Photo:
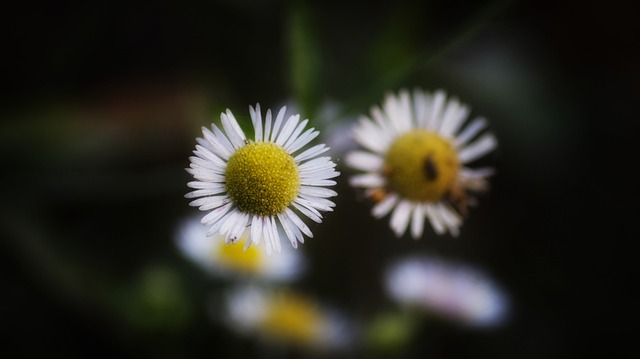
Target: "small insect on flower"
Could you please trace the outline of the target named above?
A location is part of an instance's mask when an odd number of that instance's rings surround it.
[[[365,149],[348,152],[345,163],[356,170],[365,172],[349,178],[352,186],[362,188],[374,204],[372,211],[373,217],[380,218],[391,212],[390,225],[397,237],[402,236],[411,222],[411,235],[417,239],[422,235],[426,216],[437,234],[450,233],[457,236],[468,205],[475,205],[475,198],[469,196],[474,192],[482,192],[488,188],[487,178],[494,173],[492,168],[470,168],[465,166],[495,149],[497,141],[491,133],[478,134],[488,125],[484,118],[476,118],[463,128],[470,109],[455,98],[447,100],[443,90],[431,94],[418,89],[412,95],[404,89],[398,95],[388,94],[382,107],[373,106],[370,117],[362,116],[353,132],[353,137]]]
[[[210,227],[206,235],[224,234],[226,243],[235,243],[250,225],[250,237],[246,244],[246,249],[252,244],[258,245],[263,238],[269,255],[273,249],[280,253],[281,246],[278,228],[282,229],[294,248],[300,243],[304,243],[304,236],[313,237],[312,232],[298,214],[302,214],[317,223],[322,223],[322,212],[331,211],[335,205],[329,198],[338,194],[327,187],[337,184],[333,179],[339,175],[329,156],[317,157],[329,149],[325,144],[319,144],[300,151],[320,133],[313,128],[304,130],[309,120],[300,121],[300,116],[296,114],[285,119],[286,107],[282,107],[274,120],[269,109],[263,122],[259,104],[249,108],[255,134],[254,140],[248,139],[230,110],[221,114],[222,131],[213,123],[210,129],[202,128],[204,138],[198,138],[194,156],[190,157],[190,168],[185,169],[196,179],[187,185],[195,190],[187,194],[185,198],[196,198],[189,204],[207,213],[200,222]]]

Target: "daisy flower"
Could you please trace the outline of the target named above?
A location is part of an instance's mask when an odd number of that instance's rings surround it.
[[[323,306],[312,298],[300,293],[289,290],[268,288],[247,285],[235,288],[228,292],[223,305],[226,323],[237,332],[244,335],[254,335],[269,342],[296,345],[302,347],[320,349],[338,349],[343,348],[352,341],[352,330],[350,325],[342,315],[328,307]]]
[[[330,157],[317,157],[329,149],[326,145],[320,144],[301,150],[320,133],[313,128],[305,130],[308,120],[301,121],[298,114],[285,118],[286,107],[282,107],[274,119],[269,109],[263,121],[259,103],[255,108],[249,107],[255,135],[253,141],[247,137],[228,108],[221,116],[222,130],[212,123],[211,130],[202,127],[204,138],[198,138],[194,156],[190,157],[190,168],[186,169],[196,179],[187,185],[195,190],[187,194],[185,198],[196,198],[189,204],[207,213],[200,222],[210,227],[206,235],[225,235],[225,243],[236,243],[246,228],[250,227],[249,240],[245,243],[247,248],[252,244],[258,245],[264,239],[268,255],[274,249],[280,253],[281,246],[278,228],[282,229],[294,248],[300,243],[304,243],[304,236],[313,237],[312,232],[300,217],[300,213],[319,224],[322,220],[321,211],[331,211],[335,204],[327,198],[338,195],[335,191],[325,187],[336,185],[333,179],[339,175]]]
[[[243,250],[244,245],[249,239],[250,230],[246,230],[235,244],[225,244],[223,235],[218,235],[219,238],[211,238],[206,236],[207,228],[200,223],[200,217],[190,216],[179,225],[176,237],[176,243],[183,255],[207,272],[222,277],[256,277],[274,281],[285,281],[294,279],[301,274],[303,267],[303,261],[302,254],[290,247],[285,247],[278,258],[266,255],[266,253],[253,246]]]
[[[499,324],[505,319],[507,310],[507,300],[502,291],[487,277],[474,269],[439,259],[425,256],[417,256],[404,259],[386,269],[385,286],[390,296],[399,303],[422,308],[441,317],[472,326],[482,326],[486,327]]]
[[[417,89],[411,94],[403,89],[398,95],[388,94],[381,108],[374,106],[371,111],[371,117],[362,116],[353,132],[353,137],[364,148],[347,153],[346,162],[350,167],[363,172],[350,178],[351,186],[365,189],[365,194],[375,202],[372,212],[373,217],[380,218],[391,212],[390,227],[398,237],[402,236],[411,222],[411,235],[417,239],[422,235],[426,216],[437,234],[448,232],[454,236],[458,235],[467,204],[474,204],[474,198],[468,197],[469,193],[487,190],[487,178],[494,173],[491,168],[468,168],[468,164],[495,149],[498,142],[491,133],[478,134],[488,125],[484,118],[476,118],[467,125],[463,125],[469,114],[469,108],[454,98],[448,100],[443,90],[431,94]]]

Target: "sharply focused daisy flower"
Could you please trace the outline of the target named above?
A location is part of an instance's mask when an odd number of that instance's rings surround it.
[[[337,196],[336,192],[326,187],[337,184],[333,179],[339,175],[330,157],[317,157],[330,149],[322,143],[300,151],[320,133],[312,128],[305,130],[308,120],[300,121],[300,115],[292,115],[285,120],[286,107],[282,107],[274,119],[268,109],[263,123],[259,104],[249,108],[255,134],[254,141],[247,138],[230,110],[221,114],[222,131],[213,123],[210,130],[202,127],[204,138],[197,138],[195,156],[190,157],[191,165],[187,170],[196,180],[187,184],[195,190],[184,196],[188,198],[197,198],[189,204],[209,213],[202,218],[201,222],[210,227],[206,235],[225,234],[225,243],[236,243],[246,228],[251,227],[246,247],[264,240],[268,255],[274,249],[280,253],[281,246],[278,228],[282,229],[294,248],[304,241],[304,236],[313,237],[312,232],[298,214],[303,215],[318,223],[322,221],[321,211],[331,211],[335,204],[327,198]]]
[[[419,307],[439,316],[472,326],[482,326],[486,327],[499,324],[505,319],[507,312],[507,302],[506,297],[500,289],[487,277],[475,269],[435,258],[425,256],[407,258],[389,267],[386,272],[385,283],[389,295],[399,303]]]
[[[398,95],[388,94],[381,109],[375,105],[371,111],[371,118],[363,116],[353,132],[354,138],[365,150],[351,151],[346,158],[346,163],[353,168],[365,172],[354,176],[350,179],[351,186],[365,188],[365,193],[376,203],[372,210],[373,217],[380,218],[391,212],[390,226],[397,236],[402,236],[411,222],[411,235],[418,239],[423,233],[424,217],[428,218],[436,233],[443,234],[448,231],[454,236],[458,235],[467,204],[473,204],[473,198],[468,197],[469,193],[487,190],[487,179],[494,171],[490,168],[469,169],[466,165],[495,149],[498,142],[491,133],[478,134],[488,125],[484,118],[476,118],[463,128],[470,109],[454,98],[447,100],[445,93],[440,90],[432,94],[416,89],[412,95],[404,89]]]
[[[341,349],[353,341],[353,331],[351,326],[344,317],[337,312],[321,305],[311,298],[302,294],[282,289],[267,289],[255,286],[246,286],[237,288],[227,294],[224,304],[227,324],[240,333],[247,335],[254,335],[269,341],[300,346],[309,348],[326,349]]]
[[[277,258],[273,256],[269,256],[263,251],[254,246],[244,249],[244,245],[249,239],[250,230],[245,230],[236,244],[226,244],[222,235],[211,237],[206,236],[207,228],[200,223],[200,217],[190,216],[179,225],[176,238],[177,245],[185,257],[189,259],[211,274],[223,277],[254,277],[277,281],[283,281],[295,279],[302,273],[304,263],[301,252],[294,250],[290,247],[285,247]]]

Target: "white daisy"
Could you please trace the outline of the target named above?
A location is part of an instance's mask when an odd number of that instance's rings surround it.
[[[273,256],[269,256],[254,246],[243,250],[244,245],[249,239],[250,230],[245,230],[236,244],[224,244],[224,237],[220,235],[216,238],[206,237],[207,228],[200,223],[200,217],[190,216],[179,225],[176,237],[176,244],[184,255],[207,272],[222,277],[255,277],[275,281],[286,281],[296,279],[302,272],[304,263],[301,252],[294,250],[290,247],[285,247],[277,258]]]
[[[491,168],[470,168],[465,166],[495,149],[498,142],[490,132],[477,136],[487,125],[485,118],[477,118],[462,127],[469,114],[469,108],[454,98],[448,100],[443,90],[432,94],[416,89],[412,95],[404,89],[397,96],[392,94],[387,95],[382,107],[373,106],[370,118],[362,116],[353,133],[354,138],[365,150],[351,151],[346,158],[346,163],[353,168],[365,172],[354,176],[350,179],[351,186],[365,188],[366,194],[376,203],[372,210],[373,217],[380,218],[391,212],[390,226],[398,237],[402,236],[411,222],[411,235],[417,239],[423,234],[424,217],[428,218],[436,233],[443,234],[448,231],[454,236],[458,235],[467,204],[473,204],[473,198],[467,198],[469,192],[485,191],[488,186],[486,179],[494,173]]]
[[[230,327],[244,335],[255,335],[262,339],[278,343],[296,345],[302,347],[318,349],[342,349],[353,342],[353,330],[351,326],[343,316],[337,312],[321,305],[311,298],[303,294],[283,289],[270,289],[254,286],[242,286],[228,292],[224,302],[225,320]]]
[[[304,236],[313,237],[312,232],[300,217],[298,212],[318,223],[322,221],[322,211],[331,211],[335,204],[326,198],[337,196],[336,192],[325,187],[336,185],[333,179],[339,175],[330,157],[317,157],[329,149],[322,143],[300,151],[320,133],[312,128],[305,130],[308,120],[300,121],[300,115],[292,115],[285,120],[286,107],[282,107],[274,119],[268,109],[263,123],[259,104],[249,108],[255,134],[254,140],[248,139],[229,109],[221,115],[222,131],[213,123],[210,129],[202,128],[204,138],[197,138],[195,156],[190,157],[190,168],[186,169],[196,180],[187,184],[195,190],[187,194],[185,198],[197,198],[189,204],[209,213],[202,218],[201,222],[210,227],[206,235],[225,234],[225,243],[235,243],[248,226],[250,226],[249,240],[245,246],[257,245],[264,239],[268,255],[274,249],[280,253],[281,246],[278,228],[282,229],[293,246],[297,249],[297,242],[304,243]]]
[[[507,302],[506,297],[492,281],[478,271],[468,267],[445,261],[440,259],[425,256],[407,258],[389,267],[386,272],[385,282],[386,288],[391,297],[400,303],[420,307],[444,318],[454,320],[462,324],[486,327],[499,324],[505,319],[507,311]]]

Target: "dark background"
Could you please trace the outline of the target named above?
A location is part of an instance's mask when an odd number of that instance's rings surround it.
[[[297,101],[304,117],[314,118],[326,99],[342,104],[341,116],[316,125],[345,121],[379,103],[385,91],[403,87],[444,88],[472,106],[472,115],[486,115],[499,141],[497,153],[489,159],[498,171],[491,189],[463,226],[461,238],[436,237],[428,231],[421,241],[377,237],[372,233],[388,233],[387,220],[371,222],[367,207],[346,184],[347,171],[343,167],[336,209],[303,247],[315,270],[297,286],[337,305],[363,320],[385,304],[378,277],[388,258],[424,251],[462,260],[486,269],[510,293],[513,309],[508,325],[495,330],[472,332],[443,322],[422,329],[400,354],[355,352],[346,356],[552,358],[599,352],[631,357],[622,335],[627,334],[631,262],[622,258],[625,243],[638,239],[638,230],[622,231],[636,219],[634,162],[627,159],[635,142],[638,75],[636,13],[628,5],[592,2],[363,2],[210,1],[155,5],[102,3],[21,5],[4,12],[2,24],[4,71],[0,137],[1,182],[0,319],[5,335],[0,351],[25,355],[59,354],[132,357],[271,356],[249,338],[238,338],[209,319],[201,301],[219,288],[177,253],[173,240],[176,223],[191,210],[185,199],[188,159],[201,125],[217,120],[226,107],[242,117],[250,103],[273,108],[287,101]],[[158,280],[168,297],[160,306],[149,304],[144,291]],[[283,357],[307,356],[296,351],[275,353]]]

